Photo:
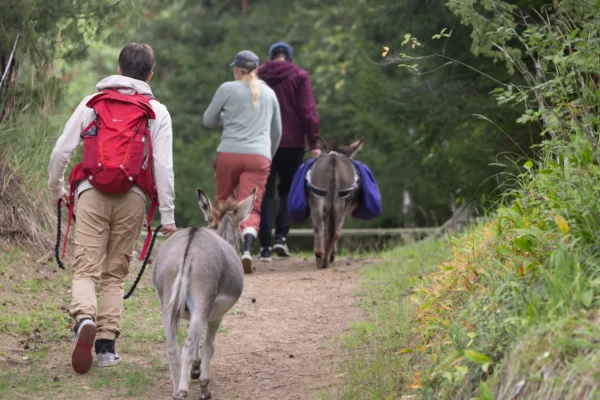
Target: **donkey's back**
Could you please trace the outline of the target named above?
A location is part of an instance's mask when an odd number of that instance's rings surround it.
[[[160,248],[156,259],[153,277],[153,283],[159,296],[164,311],[170,311],[171,324],[176,324],[177,320],[181,318],[189,319],[189,312],[198,307],[212,310],[208,321],[221,318],[235,303],[241,295],[243,288],[243,271],[240,259],[235,249],[225,240],[218,235],[214,229],[204,228],[190,228],[178,232]],[[170,305],[172,306],[170,310],[164,308]]]

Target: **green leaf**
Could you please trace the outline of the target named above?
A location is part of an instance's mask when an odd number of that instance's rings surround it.
[[[527,161],[526,163],[525,161],[524,167],[529,170],[533,167],[533,163],[531,161]]]
[[[404,36],[404,40],[401,44],[402,46],[406,44],[410,40],[411,36],[410,34],[405,34]]]
[[[521,238],[516,238],[514,241],[514,245],[518,248],[520,249],[531,253],[532,251],[532,245],[530,241],[528,239],[520,237]]]
[[[500,246],[498,247],[497,248],[497,254],[506,256],[507,255],[511,254],[512,252],[508,247],[504,246]]]
[[[467,358],[473,362],[477,363],[482,365],[486,363],[493,363],[493,360],[489,357],[481,353],[471,350],[466,349],[468,350],[464,350],[464,353]]]
[[[482,381],[480,381],[480,386],[479,384],[480,392],[480,399],[485,400],[495,400],[495,397],[493,393],[486,383]]]
[[[591,289],[581,294],[581,302],[583,306],[587,308],[591,306],[593,301],[594,296],[594,292],[593,289]]]
[[[430,308],[431,308],[432,305],[435,304],[438,299],[439,298],[434,298],[430,300],[422,305],[419,309],[419,311],[424,311]]]
[[[523,215],[523,210],[521,204],[519,202],[515,201],[512,206],[511,208],[515,211],[520,215]]]

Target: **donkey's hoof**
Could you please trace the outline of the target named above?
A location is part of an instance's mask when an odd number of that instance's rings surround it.
[[[211,393],[207,389],[203,391],[200,396],[200,400],[206,400],[211,399]]]
[[[195,361],[192,366],[190,376],[192,380],[196,380],[199,379],[201,374],[200,369],[201,362],[199,361]]]
[[[174,396],[174,400],[186,400],[188,396],[188,392],[186,391],[180,391]]]
[[[327,267],[327,263],[326,265],[325,260],[323,257],[316,257],[316,264],[317,268],[322,269]]]

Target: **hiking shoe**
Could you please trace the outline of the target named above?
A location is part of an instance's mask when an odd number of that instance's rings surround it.
[[[271,247],[262,247],[260,251],[259,257],[258,260],[264,262],[271,262],[272,260],[271,254],[272,250]]]
[[[242,253],[241,259],[243,267],[245,273],[252,273],[252,256],[250,252],[246,251]]]
[[[95,345],[97,364],[100,367],[105,367],[116,366],[121,362],[121,358],[115,350],[115,340],[100,339],[96,341]]]
[[[252,273],[252,250],[255,239],[255,236],[251,234],[245,234],[243,237],[243,250],[241,258],[243,267],[245,273]]]
[[[91,318],[84,318],[77,323],[74,330],[76,334],[75,339],[75,343],[72,352],[72,366],[74,371],[79,374],[84,374],[88,372],[93,362],[92,347],[93,346],[96,334],[96,327]]]
[[[292,255],[291,254],[288,247],[286,243],[286,238],[284,237],[278,237],[273,248],[273,252],[274,252],[280,257],[289,257]]]

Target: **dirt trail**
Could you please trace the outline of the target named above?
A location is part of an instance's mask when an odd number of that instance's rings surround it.
[[[255,273],[246,276],[244,292],[235,309],[241,311],[225,317],[224,324],[228,332],[217,336],[215,354],[213,358],[211,376],[212,399],[306,399],[319,398],[319,389],[330,390],[339,384],[339,368],[346,354],[338,336],[349,329],[352,322],[361,318],[362,311],[356,304],[355,294],[359,285],[358,272],[364,264],[364,260],[341,259],[332,267],[326,270],[317,270],[311,261],[296,257],[288,260],[276,260],[269,264],[258,264]],[[166,382],[154,398],[170,398],[170,383]],[[190,399],[199,398],[199,385],[193,381]]]
[[[256,263],[257,269],[253,274],[246,275],[243,295],[223,322],[215,343],[216,349],[211,365],[210,389],[214,400],[245,399],[319,399],[322,390],[334,395],[341,382],[340,369],[348,354],[339,337],[364,315],[356,295],[360,288],[360,270],[370,261],[363,259],[341,258],[327,270],[317,270],[312,259],[295,257],[266,263]],[[157,298],[151,283],[151,270],[147,271],[132,299],[125,302],[124,331],[118,345],[125,360],[119,367],[107,369],[92,368],[86,376],[75,376],[70,365],[71,331],[66,323],[69,319],[66,313],[70,299],[70,273],[59,271],[52,260],[40,263],[32,261],[38,257],[21,255],[25,264],[15,261],[0,271],[4,281],[0,280],[0,326],[6,326],[0,333],[0,386],[10,390],[6,397],[0,392],[0,398],[47,399],[46,387],[52,391],[51,398],[96,400],[120,397],[139,399],[170,399],[172,392],[168,369],[166,348]],[[189,399],[198,399],[200,394],[199,382],[192,381]],[[130,285],[140,268],[136,261],[126,287]],[[40,306],[47,311],[39,313]]]

